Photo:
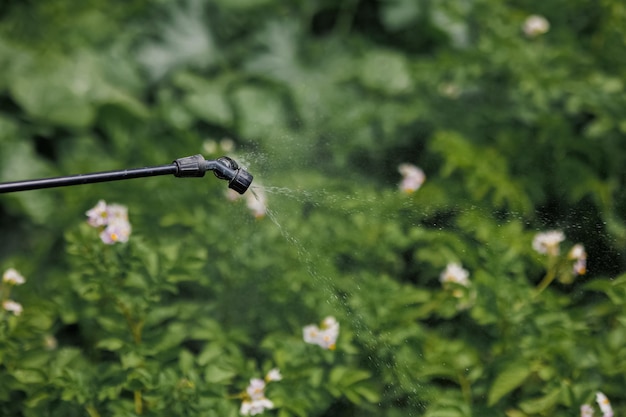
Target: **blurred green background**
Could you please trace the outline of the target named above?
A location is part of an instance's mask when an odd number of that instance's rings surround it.
[[[265,413],[282,416],[574,416],[601,391],[607,394],[618,414],[626,412],[626,251],[625,136],[626,4],[618,0],[470,0],[131,0],[125,1],[5,0],[0,3],[0,182],[166,164],[177,158],[200,153],[209,159],[229,154],[256,176],[250,193],[266,199],[267,213],[255,217],[242,201],[230,201],[223,180],[162,177],[0,195],[0,266],[17,268],[28,280],[10,293],[25,309],[19,317],[3,312],[0,348],[0,415],[13,416],[239,415],[240,393],[249,381],[277,365],[285,378],[267,388],[276,408]],[[100,200],[127,205],[133,230],[129,243],[106,247],[85,224],[85,212]],[[335,352],[302,342],[302,327],[334,315],[342,326]],[[563,270],[567,248],[582,242],[588,254],[588,272],[570,282],[560,275],[544,292],[535,288],[545,277]],[[566,235],[559,259],[536,253],[531,244],[536,232],[559,229]],[[401,163],[417,164],[426,173],[425,185],[410,195],[399,190]],[[450,290],[438,280],[449,262],[460,262],[469,272],[470,286]]]

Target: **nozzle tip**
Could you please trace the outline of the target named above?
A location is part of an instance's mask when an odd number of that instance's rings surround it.
[[[234,190],[240,194],[244,194],[252,183],[253,177],[251,174],[241,168],[239,168],[236,172],[235,176],[230,180],[229,184],[229,188]]]
[[[222,157],[217,160],[221,165],[221,169],[215,169],[214,174],[221,179],[225,179],[229,181],[229,187],[240,194],[244,194],[252,182],[253,176],[244,169],[239,167],[235,161],[228,157]]]

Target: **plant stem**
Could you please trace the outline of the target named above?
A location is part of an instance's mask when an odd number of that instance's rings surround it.
[[[552,265],[542,280],[538,285],[536,288],[535,296],[537,296],[541,294],[551,283],[555,278],[556,276],[556,269],[557,269],[555,265]]]
[[[0,293],[1,294],[0,301],[3,302],[9,299],[11,290],[11,286],[9,285],[1,285],[0,287],[2,290]]]
[[[142,320],[135,322],[133,319],[132,314],[129,308],[122,302],[118,301],[118,305],[122,312],[126,320],[132,335],[134,343],[138,346],[141,342],[142,338],[142,331],[144,323]]]
[[[469,406],[472,403],[471,390],[470,382],[469,381],[462,372],[459,372],[458,378],[464,400]]]
[[[135,390],[134,393],[134,397],[135,413],[139,415],[143,414],[143,406],[142,399],[141,390]]]
[[[340,34],[344,35],[349,33],[355,17],[358,5],[358,0],[344,0],[340,6],[340,7],[335,25],[335,30]]]
[[[125,304],[118,300],[118,305],[122,312],[126,320],[131,332],[133,339],[134,343],[137,345],[141,344],[142,338],[142,330],[144,325],[144,321],[142,320],[135,321],[132,316],[130,309]],[[142,394],[140,389],[133,391],[134,399],[135,413],[139,415],[143,414],[143,405]]]
[[[562,268],[562,261],[557,254],[550,254],[548,261],[548,269],[546,274],[540,283],[537,285],[534,296],[535,297],[539,296],[552,282],[557,276],[558,271]]]
[[[100,415],[96,409],[93,405],[88,405],[85,407],[87,412],[90,417],[100,417]]]

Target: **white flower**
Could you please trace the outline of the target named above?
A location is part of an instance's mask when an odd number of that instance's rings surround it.
[[[258,219],[262,218],[266,215],[267,211],[267,199],[265,193],[262,189],[257,187],[253,192],[252,190],[246,194],[246,203],[248,208],[252,211],[254,216]]]
[[[278,381],[282,380],[282,376],[278,368],[274,368],[269,371],[265,377],[266,382],[274,381]]]
[[[22,314],[23,308],[21,304],[12,300],[7,300],[3,302],[3,307],[6,311],[11,312],[15,315],[18,316]]]
[[[255,400],[244,400],[241,405],[240,412],[243,415],[250,415],[252,416],[263,413],[267,409],[271,409],[275,407],[272,401],[266,398]]]
[[[452,282],[458,284],[465,286],[469,286],[470,282],[468,278],[470,273],[467,270],[463,269],[461,265],[457,263],[449,263],[444,271],[440,275],[440,282],[443,284]]]
[[[443,83],[439,85],[439,92],[444,96],[449,98],[454,99],[458,98],[461,93],[461,90],[458,85],[450,82],[451,83]]]
[[[336,343],[339,333],[339,324],[335,318],[331,316],[324,318],[321,324],[321,328],[315,325],[308,325],[303,328],[303,340],[307,343],[317,345],[325,349],[334,350],[336,347]]]
[[[403,177],[403,179],[399,186],[400,190],[406,193],[412,193],[418,190],[424,182],[426,178],[425,174],[421,169],[414,165],[406,163],[398,165],[398,171]]]
[[[601,410],[603,414],[603,417],[613,417],[613,410],[611,406],[610,402],[606,396],[606,395],[601,392],[597,392],[596,395],[596,399],[597,403]]]
[[[586,264],[587,254],[583,245],[581,244],[577,244],[573,246],[568,254],[568,259],[576,261],[573,266],[573,271],[575,275],[584,275],[586,272]]]
[[[533,249],[539,253],[543,254],[547,254],[551,256],[557,256],[559,253],[559,244],[566,238],[562,231],[556,230],[539,233],[534,237],[532,244]]]
[[[52,350],[56,349],[58,345],[58,341],[57,340],[53,335],[49,334],[45,336],[44,335],[43,343],[46,350]]]
[[[580,416],[583,417],[592,417],[593,415],[593,408],[588,404],[583,404],[580,409]]]
[[[321,330],[315,325],[308,325],[303,328],[303,339],[306,343],[313,344],[317,344]]]
[[[581,244],[575,244],[571,249],[568,255],[569,260],[570,259],[575,259],[586,258],[587,255],[583,245]]]
[[[338,332],[339,327],[339,324],[337,320],[332,316],[327,316],[322,322],[322,328],[325,329],[334,329],[336,328]]]
[[[249,397],[253,400],[259,399],[264,397],[264,392],[266,384],[262,379],[256,378],[250,379],[250,383],[246,390]]]
[[[546,18],[542,16],[538,15],[532,15],[527,17],[523,24],[523,31],[527,37],[535,37],[543,34],[549,31],[550,25]]]
[[[226,138],[225,138],[220,141],[220,146],[223,151],[227,153],[231,153],[234,149],[235,147],[235,143],[232,139]]]
[[[25,279],[18,271],[13,268],[8,268],[4,273],[2,278],[4,283],[6,283],[10,285],[20,285],[25,283]]]
[[[228,188],[225,193],[227,200],[233,202],[240,200],[242,197],[243,196],[236,191],[232,189]]]
[[[265,193],[257,182],[254,190],[250,190],[244,196],[231,189],[227,189],[226,193],[226,197],[229,201],[234,202],[244,198],[248,209],[251,211],[255,218],[260,219],[264,217],[267,213],[267,198]]]
[[[243,400],[240,409],[240,414],[245,415],[250,415],[250,414],[252,407],[252,401],[248,400]]]
[[[213,140],[208,139],[203,142],[203,143],[202,147],[205,152],[209,154],[215,154],[217,151],[217,147],[218,147],[217,143]]]
[[[254,415],[263,413],[265,409],[275,408],[273,402],[266,398],[264,392],[266,384],[262,379],[256,378],[252,378],[249,385],[246,389],[245,398],[241,404],[240,413],[243,415]]]

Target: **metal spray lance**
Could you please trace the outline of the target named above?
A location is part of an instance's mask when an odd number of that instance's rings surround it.
[[[215,160],[205,160],[201,154],[177,159],[168,165],[129,169],[49,178],[0,183],[0,193],[5,193],[83,184],[114,181],[137,178],[171,174],[177,177],[203,177],[207,171],[213,171],[216,177],[228,181],[228,187],[243,195],[252,182],[253,176],[237,164],[233,159],[224,156]]]

